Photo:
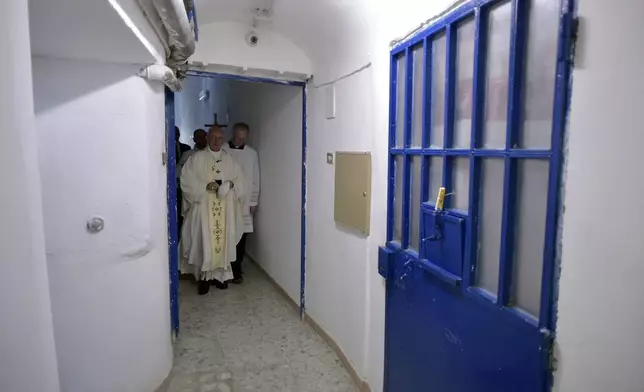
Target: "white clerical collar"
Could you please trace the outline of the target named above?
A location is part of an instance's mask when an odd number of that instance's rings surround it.
[[[222,153],[222,149],[221,149],[218,151],[213,151],[212,149],[208,148],[211,153],[215,159],[219,159],[220,158]]]

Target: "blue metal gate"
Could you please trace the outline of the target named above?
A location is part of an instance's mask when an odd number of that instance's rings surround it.
[[[562,147],[568,98],[573,24],[573,4],[567,0],[473,0],[459,5],[391,51],[390,147],[387,246],[380,248],[379,271],[387,280],[385,390],[397,392],[549,391],[551,384],[550,352],[554,340],[558,222]],[[440,193],[447,193],[441,207]]]

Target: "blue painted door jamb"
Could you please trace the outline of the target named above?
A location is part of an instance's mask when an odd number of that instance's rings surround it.
[[[301,202],[301,257],[300,306],[300,317],[304,318],[306,309],[305,302],[306,270],[306,207],[307,185],[307,87],[305,83],[302,87],[303,96],[302,101],[302,164],[301,173],[302,177]]]
[[[177,336],[179,332],[178,283],[178,249],[179,241],[177,207],[176,157],[175,122],[175,110],[174,93],[165,87],[165,114],[166,136],[167,158],[167,191],[168,213],[167,219],[168,223],[168,242],[169,262],[171,327],[174,335]]]

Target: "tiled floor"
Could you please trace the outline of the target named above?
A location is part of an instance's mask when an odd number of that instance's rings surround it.
[[[357,389],[337,356],[310,326],[300,320],[298,312],[288,304],[260,271],[249,262],[245,264],[245,281],[243,285],[231,285],[228,290],[217,290],[213,287],[207,296],[197,296],[194,282],[180,281],[180,308],[181,334],[175,345],[174,367],[164,389],[168,392],[248,392],[252,391],[285,392],[356,392]]]

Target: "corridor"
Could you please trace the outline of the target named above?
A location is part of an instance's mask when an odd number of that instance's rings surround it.
[[[320,336],[307,324],[301,321],[297,312],[254,265],[247,261],[245,268],[245,283],[239,286],[231,285],[229,289],[224,291],[212,289],[208,295],[202,297],[198,296],[193,281],[182,280],[180,286],[180,306],[181,328],[180,336],[175,345],[174,367],[168,379],[158,392],[261,392],[349,392],[358,390],[338,357]]]

